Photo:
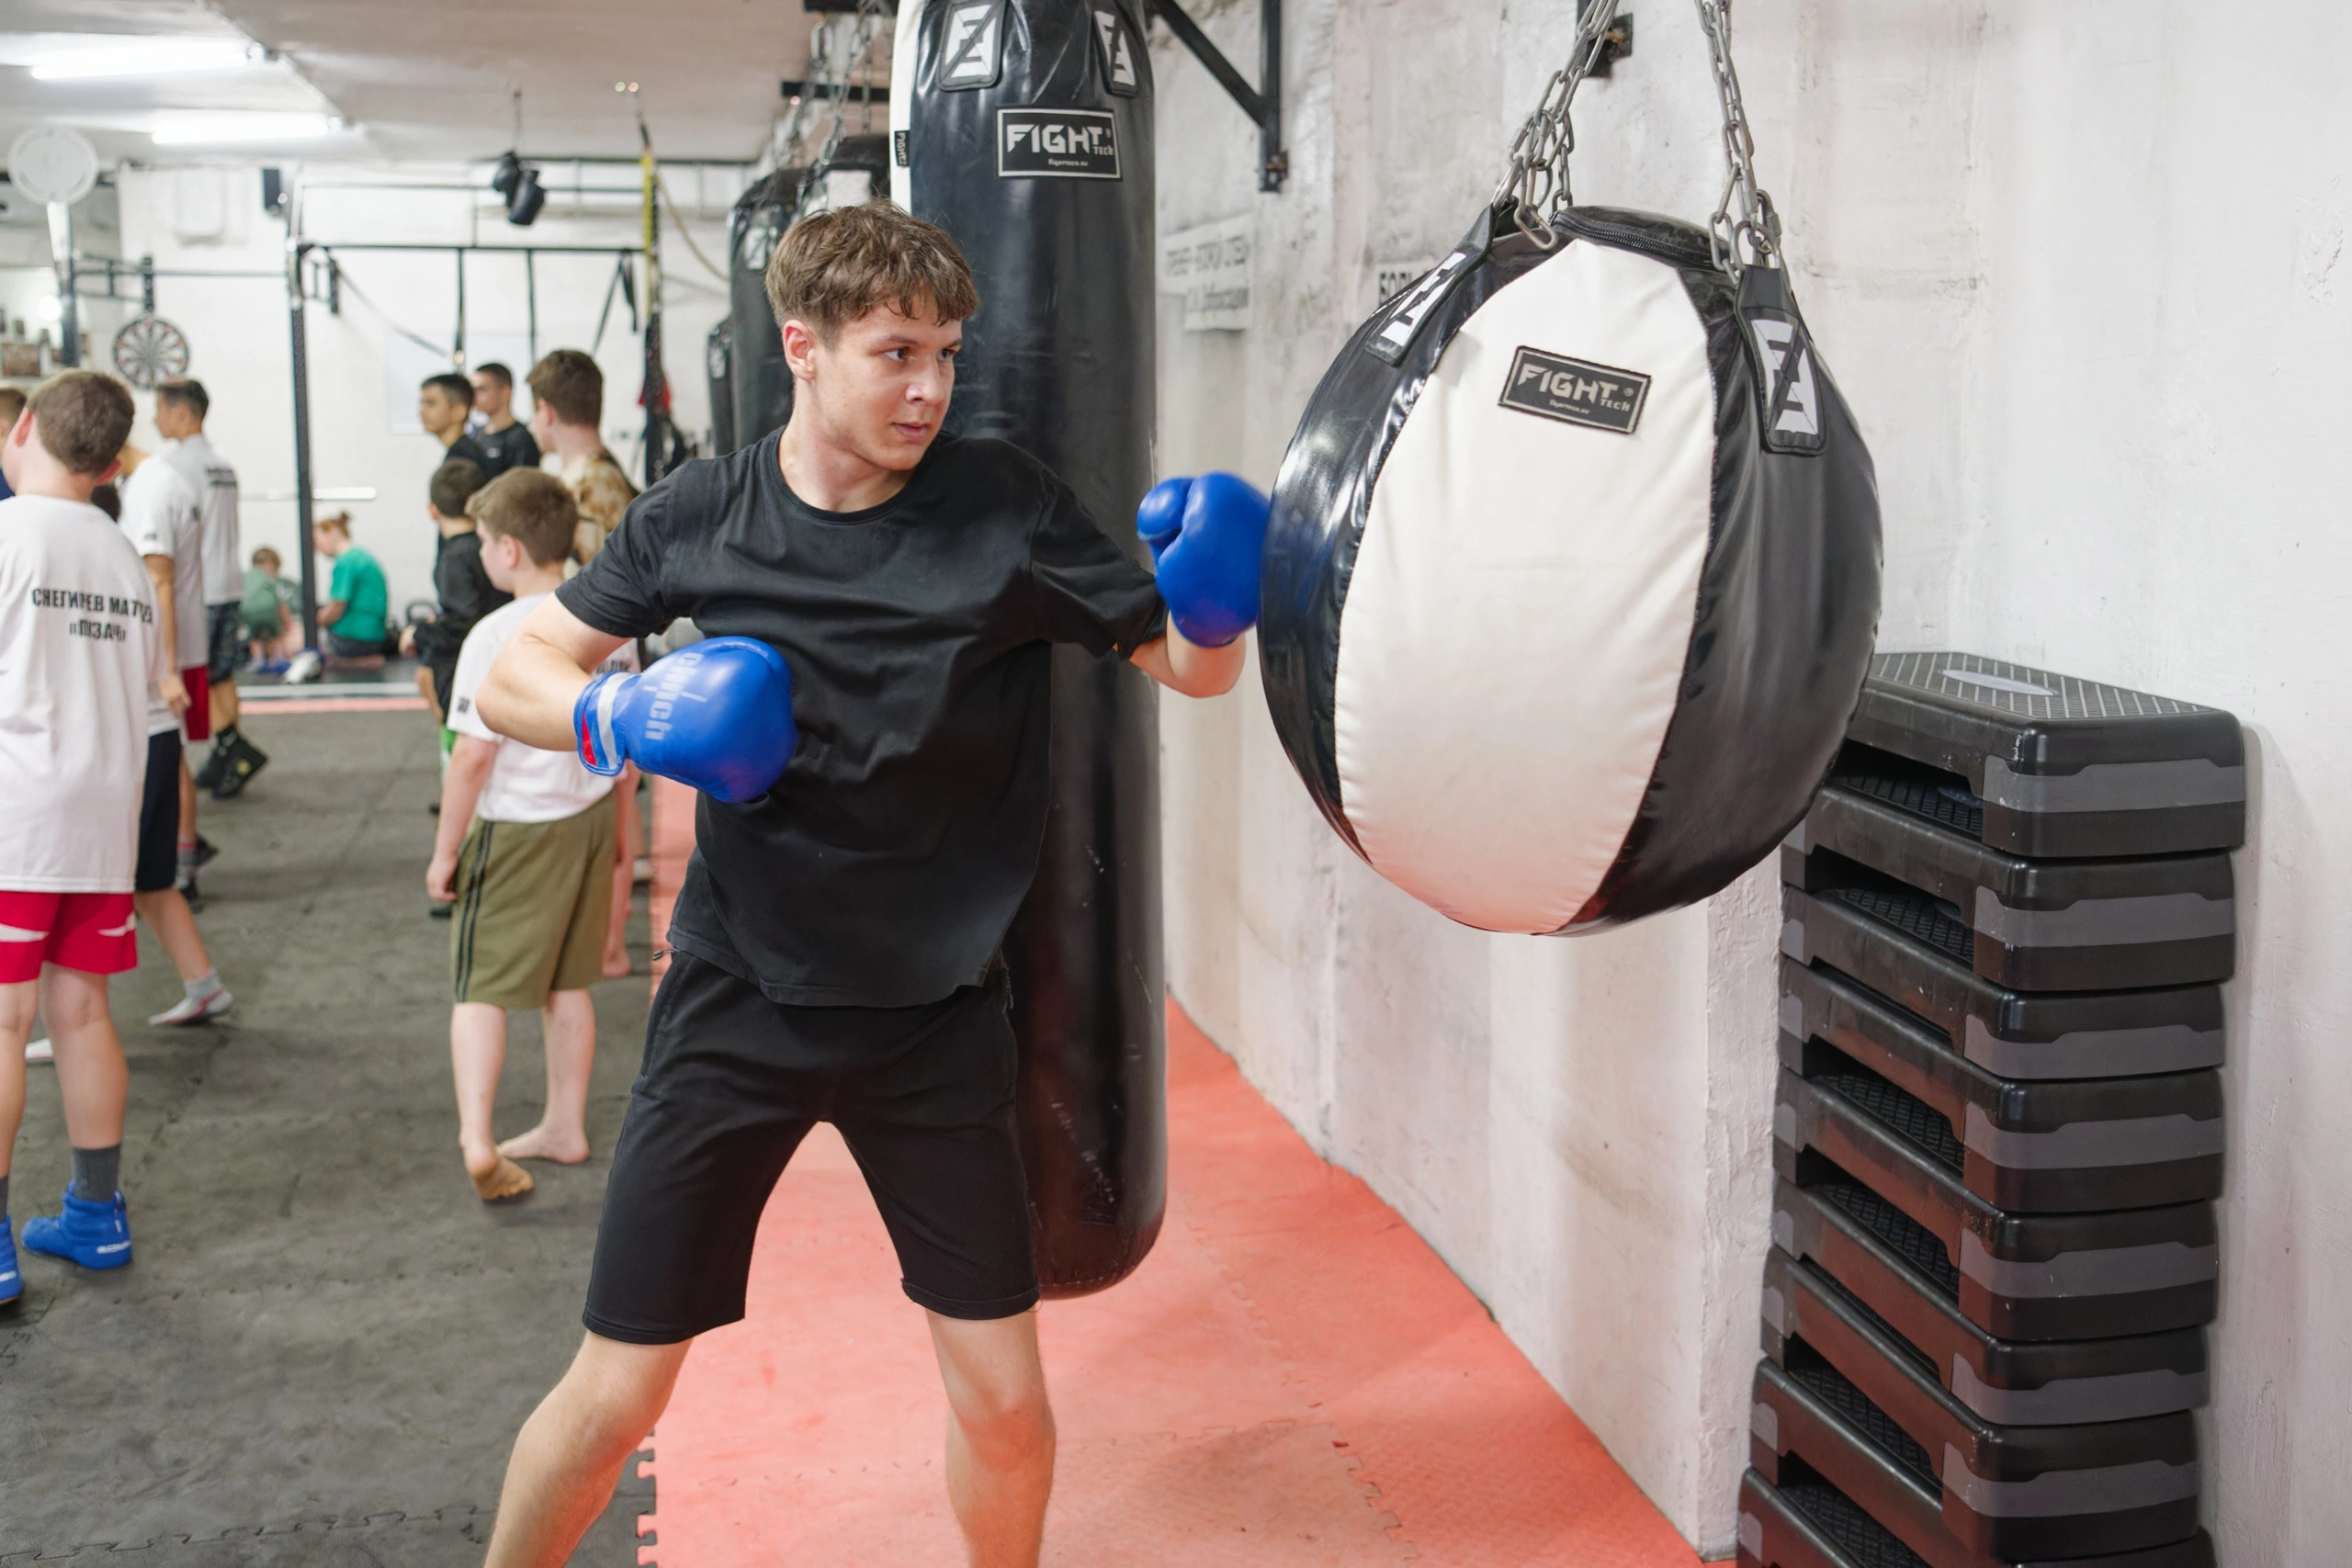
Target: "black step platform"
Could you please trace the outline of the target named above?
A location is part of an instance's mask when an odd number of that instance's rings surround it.
[[[2215,1071],[2081,1080],[2026,1080],[1998,1077],[1952,1053],[1945,1038],[1901,1008],[1829,969],[1808,967],[1784,958],[1781,965],[1781,1056],[1783,1066],[1809,1079],[1876,1077],[1891,1094],[1916,1101],[1896,1113],[1905,1120],[1940,1119],[1928,1142],[1962,1152],[1962,1182],[1995,1207],[2023,1212],[2089,1211],[2218,1198],[2223,1179],[2222,1089]]]
[[[1934,1235],[1894,1205],[1855,1182],[1828,1182],[1803,1189],[1784,1180],[1776,1183],[1771,1232],[1777,1251],[1817,1268],[1911,1348],[1960,1404],[1989,1421],[2013,1425],[2058,1425],[2128,1419],[2196,1408],[2206,1403],[2209,1392],[2208,1356],[2203,1332],[2195,1326],[2084,1340],[2023,1341],[1996,1337],[1962,1314],[1958,1301],[1959,1276]],[[1786,1299],[1769,1285],[1762,1303],[1766,1329],[1785,1332]]]
[[[1768,1313],[1763,1337],[1767,1357],[1800,1382],[1815,1387],[1826,1367],[1901,1429],[1928,1457],[1940,1487],[1945,1522],[1958,1539],[1995,1559],[2080,1555],[2090,1551],[2164,1544],[2194,1533],[2199,1478],[2194,1417],[2187,1412],[2085,1425],[2018,1426],[1989,1423],[1951,1398],[1917,1353],[1820,1271],[1776,1249],[1769,1253],[1765,1281],[1768,1302],[1776,1297],[1781,1326],[1775,1328]]]
[[[2030,994],[2000,987],[1972,971],[1967,925],[1946,918],[1924,894],[1887,895],[1857,888],[1817,897],[1796,887],[1783,887],[1782,953],[1798,964],[1831,966],[1942,1032],[1961,1055],[1999,1077],[2025,1079],[2089,1078],[2188,1071],[2218,1066],[2223,1057],[2223,1016],[2220,987],[2211,984],[2120,992]]]
[[[1920,803],[1972,825],[1985,845],[2036,859],[2154,855],[2239,847],[2245,839],[2245,752],[2239,723],[2227,712],[1974,655],[1928,652],[1877,655],[1849,734],[1850,741],[1948,775],[1930,788],[1957,790],[1939,807]],[[1870,759],[1849,752],[1846,774],[1867,771]]]
[[[1935,1236],[1958,1276],[1954,1292],[1962,1315],[1999,1337],[2035,1340],[2093,1338],[2199,1325],[2210,1321],[2217,1309],[2218,1241],[2215,1216],[2210,1202],[2063,1214],[2019,1214],[1997,1209],[1964,1189],[1957,1145],[1926,1145],[1836,1089],[1781,1071],[1774,1116],[1774,1163],[1779,1175],[1801,1187],[1838,1180],[1855,1181],[1892,1202]]]
[[[1851,1499],[1815,1473],[1803,1461],[1791,1457],[1781,1461],[1781,1483],[1776,1485],[1754,1469],[1744,1473],[1739,1501],[1736,1562],[1743,1568],[1971,1568],[1984,1560],[1960,1556],[1940,1558],[1933,1563],[1914,1551]],[[2215,1558],[2210,1539],[2202,1531],[2185,1541],[2142,1551],[2065,1560],[2068,1568],[2214,1568]],[[2036,1562],[2019,1568],[2041,1568]]]
[[[1839,889],[1924,893],[1968,932],[1952,938],[1975,974],[2019,992],[2141,988],[2227,979],[2233,969],[2235,940],[2233,883],[2229,855],[2221,852],[2135,859],[2035,862],[1997,851],[1884,800],[1838,786],[1834,776],[1782,845],[1782,881],[1822,896],[1838,897]]]

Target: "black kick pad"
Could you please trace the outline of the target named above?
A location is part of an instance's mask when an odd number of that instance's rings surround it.
[[[1953,1288],[1961,1312],[1968,1320],[1999,1337],[2038,1340],[2091,1338],[2188,1326],[2211,1321],[2217,1308],[2218,1240],[2213,1206],[2203,1202],[2083,1213],[2019,1214],[1995,1208],[1962,1186],[1957,1140],[1934,1141],[1937,1118],[1905,1118],[1901,1103],[1847,1092],[1781,1071],[1774,1119],[1774,1159],[1779,1175],[1801,1187],[1844,1180],[1860,1184],[1903,1211],[1935,1237],[1957,1276]]]
[[[2073,1341],[2018,1341],[1996,1337],[1962,1315],[1958,1303],[1959,1277],[1935,1236],[1894,1205],[1855,1182],[1831,1182],[1807,1188],[1776,1182],[1772,1232],[1777,1258],[1786,1256],[1817,1270],[1915,1351],[1957,1402],[1989,1421],[2019,1426],[2120,1420],[2199,1407],[2209,1398],[2208,1362],[2204,1333],[2198,1327]],[[1785,1332],[1785,1297],[1768,1285],[1762,1306],[1766,1333]]]
[[[2233,875],[2225,852],[2129,859],[2033,862],[1992,848],[1880,798],[1841,787],[1832,779],[1782,844],[1782,881],[1823,896],[1926,894],[1945,919],[1959,923],[1945,949],[1986,978],[2013,990],[2032,991],[2141,988],[2227,979],[2234,965]]]
[[[1758,1369],[1751,1414],[1751,1464],[1742,1482],[1737,1562],[1745,1568],[1996,1568],[1996,1563],[2038,1568],[2049,1559],[1996,1559],[1967,1547],[1942,1524],[1939,1488],[1849,1422],[1844,1406],[1822,1396],[1768,1361]],[[2181,1541],[2065,1559],[2068,1568],[2214,1568],[2215,1557],[2210,1538],[2200,1529]],[[1871,1411],[1892,1438],[1905,1441],[1882,1413]]]
[[[1940,1119],[1926,1142],[1962,1152],[1961,1178],[1968,1190],[1998,1208],[2029,1212],[2088,1211],[2214,1199],[2222,1191],[2223,1129],[2221,1083],[2215,1071],[2079,1080],[2019,1080],[1992,1074],[1951,1052],[1946,1038],[1884,998],[1830,970],[1807,967],[1784,958],[1781,965],[1780,1042],[1781,1065],[1804,1077],[1838,1084],[1850,1098],[1912,1101],[1892,1113],[1905,1122]]]
[[[2220,987],[2211,984],[2117,992],[2027,994],[2000,987],[1973,972],[1970,928],[1945,914],[1924,894],[1855,886],[1816,895],[1784,886],[1781,951],[1799,964],[1826,964],[1896,1004],[1947,1037],[1955,1052],[1996,1077],[2022,1079],[2088,1078],[2182,1072],[2218,1066],[2223,1056],[2223,1016]]]
[[[1920,808],[1965,819],[1986,845],[2016,854],[2047,858],[2154,855],[2238,847],[2245,839],[2244,743],[2238,722],[2227,712],[1969,654],[1930,652],[1876,655],[1848,737],[1849,741],[1949,775],[1929,784],[1928,794],[1958,786],[1942,807],[1922,800]],[[1894,770],[1887,787],[1899,790],[1920,781],[1917,770]],[[1869,760],[1849,754],[1845,773],[1870,773]]]
[[[1991,1424],[1952,1399],[1912,1348],[1819,1271],[1776,1250],[1769,1254],[1764,1288],[1782,1324],[1775,1329],[1769,1310],[1762,1340],[1769,1358],[1807,1386],[1826,1386],[1815,1373],[1833,1371],[1929,1456],[1947,1527],[1963,1542],[1997,1560],[2161,1544],[2186,1538],[2196,1530],[2199,1472],[2193,1415],[2186,1411],[2097,1424],[2019,1426]]]

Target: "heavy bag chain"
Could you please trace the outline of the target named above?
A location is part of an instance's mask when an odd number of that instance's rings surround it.
[[[1551,219],[1572,204],[1568,161],[1576,146],[1570,110],[1577,90],[1600,64],[1609,30],[1616,17],[1616,0],[1586,0],[1567,63],[1549,78],[1537,108],[1521,127],[1510,150],[1507,173],[1495,193],[1496,203],[1510,200],[1517,227],[1547,251],[1559,242]],[[1727,174],[1722,196],[1709,224],[1714,265],[1736,279],[1747,265],[1776,265],[1781,248],[1781,226],[1772,199],[1758,184],[1753,168],[1754,144],[1730,48],[1730,0],[1694,0],[1707,41],[1722,116],[1722,137]]]

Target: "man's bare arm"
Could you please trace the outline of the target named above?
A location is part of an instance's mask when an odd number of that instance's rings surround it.
[[[552,596],[533,612],[494,661],[478,692],[478,708],[484,724],[498,733],[540,749],[565,751],[577,750],[571,725],[574,706],[593,671],[627,640],[589,627]]]
[[[1130,662],[1163,685],[1189,697],[1208,697],[1224,694],[1237,685],[1247,660],[1247,639],[1239,637],[1220,648],[1205,648],[1192,643],[1171,624],[1163,637],[1137,649]]]
[[[158,635],[164,648],[171,651],[172,672],[158,682],[159,694],[175,716],[184,716],[192,702],[176,667],[177,634],[175,594],[175,569],[171,556],[148,554],[142,558],[156,594]]]

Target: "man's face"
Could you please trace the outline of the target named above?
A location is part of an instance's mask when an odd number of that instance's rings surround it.
[[[476,373],[469,378],[475,393],[473,406],[493,423],[506,416],[510,409],[512,399],[512,386],[494,376]]]
[[[448,396],[440,387],[427,386],[421,389],[419,396],[419,419],[426,432],[445,440],[453,429],[461,429],[469,410],[469,405]]]
[[[154,422],[160,435],[168,440],[183,440],[201,430],[201,421],[197,418],[191,406],[169,399],[158,398],[155,404]]]
[[[841,328],[830,345],[797,320],[783,328],[786,351],[797,378],[796,398],[808,400],[817,433],[828,442],[881,468],[902,471],[915,468],[938,433],[954,389],[956,356],[962,347],[962,322],[935,321],[921,303],[911,318],[885,304]]]

